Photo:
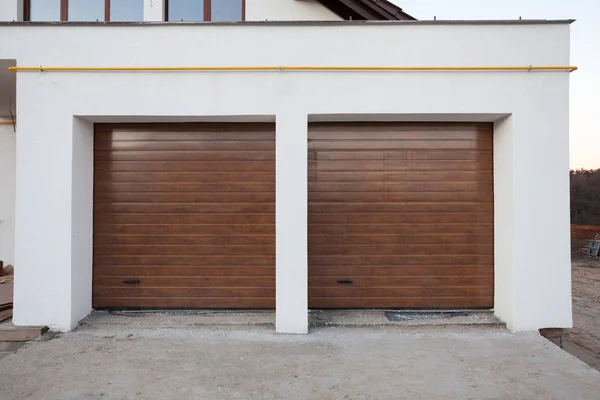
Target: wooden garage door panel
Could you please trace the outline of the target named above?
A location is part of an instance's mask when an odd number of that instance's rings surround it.
[[[309,129],[309,216],[309,306],[315,308],[353,308],[372,307],[407,308],[432,307],[493,307],[493,137],[491,124],[423,123],[351,123],[345,124],[312,124]]]
[[[117,125],[97,125],[95,131],[94,246],[93,306],[99,308],[274,308],[275,289],[275,134],[273,124],[121,124]]]

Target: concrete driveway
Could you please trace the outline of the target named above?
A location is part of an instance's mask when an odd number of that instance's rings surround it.
[[[498,326],[395,326],[315,327],[308,336],[286,336],[274,334],[271,327],[260,323],[236,325],[205,324],[194,316],[140,318],[121,316],[94,318],[74,332],[43,342],[33,342],[0,359],[0,399],[77,399],[442,399],[600,399],[600,373],[536,334],[512,334]]]

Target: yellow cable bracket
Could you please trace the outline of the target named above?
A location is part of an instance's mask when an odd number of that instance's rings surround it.
[[[427,67],[417,66],[409,67],[391,66],[387,67],[359,66],[221,66],[171,67],[44,67],[40,66],[36,67],[9,67],[9,71],[16,73],[17,72],[222,72],[281,71],[296,71],[300,72],[319,71],[337,71],[370,72],[435,71],[449,72],[488,71],[492,72],[511,71],[524,71],[528,72],[537,71],[563,71],[574,72],[579,68],[575,66],[531,66],[484,66],[462,67]]]

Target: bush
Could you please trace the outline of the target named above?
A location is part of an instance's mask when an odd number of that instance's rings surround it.
[[[600,169],[591,170],[579,169],[570,171],[571,223],[581,225],[600,225]]]

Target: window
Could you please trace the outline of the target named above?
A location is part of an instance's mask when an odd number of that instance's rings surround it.
[[[180,22],[222,21],[243,21],[245,18],[245,0],[166,0],[167,4],[166,12],[167,16],[167,21]]]
[[[144,0],[112,0],[109,4],[109,13],[110,21],[135,22],[144,20]]]
[[[61,0],[30,0],[25,3],[29,3],[29,7],[26,7],[26,14],[25,19],[32,21],[61,21]]]
[[[243,7],[242,0],[212,0],[210,7],[211,15],[211,21],[243,21]]]
[[[88,21],[92,22],[99,21],[129,21],[134,22],[143,21],[144,0],[25,0],[24,14],[24,20],[29,21]]]
[[[105,21],[105,0],[68,0],[68,21]]]
[[[167,21],[188,22],[194,22],[205,21],[204,0],[169,0],[167,4]]]

